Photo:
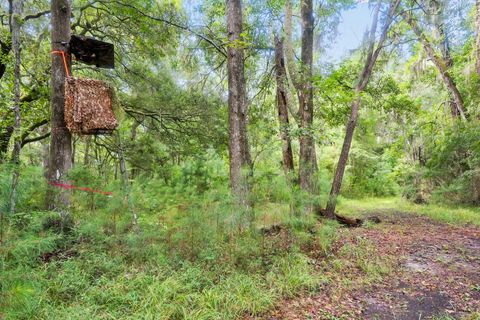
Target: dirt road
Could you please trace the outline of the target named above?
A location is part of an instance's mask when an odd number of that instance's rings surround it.
[[[422,319],[480,319],[480,249],[480,229],[468,226],[460,227],[440,223],[427,218],[399,212],[391,212],[381,216],[382,222],[378,225],[353,229],[342,229],[333,254],[329,258],[313,257],[313,263],[317,263],[330,280],[314,294],[298,297],[285,301],[270,313],[261,318],[266,319],[401,319],[405,320]]]

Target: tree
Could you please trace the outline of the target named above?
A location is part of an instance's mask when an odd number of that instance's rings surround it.
[[[15,118],[13,127],[14,141],[12,160],[14,167],[12,179],[10,201],[10,209],[11,213],[15,213],[16,195],[18,181],[20,173],[19,168],[20,163],[21,137],[20,129],[21,130],[20,96],[21,74],[20,67],[21,69],[21,45],[20,40],[22,19],[23,7],[23,0],[14,0],[10,2],[11,9],[10,24],[12,40],[12,46],[15,58],[14,67],[14,102],[13,109]]]
[[[61,54],[60,52],[66,52],[70,37],[71,0],[51,0],[51,40],[52,56],[51,79],[51,127],[50,156],[48,172],[48,178],[49,182],[58,182],[62,183],[66,182],[68,172],[72,165],[72,152],[71,135],[66,125],[64,118],[64,85],[65,79],[70,67],[70,58]],[[50,187],[47,196],[47,206],[51,209],[60,210],[63,220],[69,219],[70,192],[66,190],[61,190],[57,193]],[[64,66],[64,58],[65,56],[66,66]]]
[[[433,28],[433,37],[434,41],[440,49],[441,54],[442,58],[445,62],[445,67],[448,69],[453,66],[453,60],[451,56],[450,50],[450,46],[445,26],[444,9],[444,4],[437,0],[430,0],[428,4],[429,4],[429,9],[428,16]],[[449,104],[450,104],[451,113],[454,118],[459,115],[459,109],[456,104],[453,98],[451,93],[449,91],[449,96],[451,100]]]
[[[293,116],[294,120],[300,122],[298,117],[299,115],[299,109],[293,107],[293,99],[290,97],[294,96],[294,91],[299,89],[297,70],[295,63],[295,54],[293,45],[292,30],[293,27],[292,24],[293,13],[292,2],[291,0],[286,0],[285,11],[285,15],[284,28],[285,38],[284,42],[285,46],[285,50],[284,56],[286,64],[287,81],[288,87],[288,91],[291,103],[288,104],[289,110]]]
[[[452,96],[456,107],[462,119],[466,120],[465,108],[462,96],[458,89],[454,79],[450,73],[448,69],[448,60],[446,60],[440,55],[436,51],[432,43],[425,34],[419,25],[412,13],[404,10],[401,14],[403,18],[411,28],[417,37],[430,60],[432,61],[438,70],[447,89]]]
[[[314,140],[312,135],[313,113],[313,90],[312,75],[313,53],[313,36],[314,28],[313,7],[312,0],[303,0],[301,4],[302,29],[301,52],[301,78],[300,89],[298,92],[300,120],[300,126],[302,133],[299,139],[300,143],[299,172],[299,182],[302,189],[310,192],[314,192],[314,186],[313,175],[316,170],[316,160]]]
[[[346,126],[345,136],[341,151],[335,172],[330,194],[325,213],[327,217],[334,218],[335,214],[336,200],[340,190],[349,154],[355,128],[357,123],[359,110],[361,102],[361,95],[369,82],[373,69],[380,53],[383,48],[388,32],[396,11],[400,3],[400,0],[395,0],[390,4],[386,19],[384,23],[378,44],[375,49],[375,44],[378,20],[381,5],[381,1],[379,0],[376,6],[371,28],[369,34],[369,40],[367,53],[363,69],[357,80],[356,86],[354,90],[354,99],[351,106],[351,113]]]
[[[287,176],[294,171],[294,164],[290,133],[290,128],[288,112],[288,87],[286,69],[284,55],[284,49],[283,40],[275,36],[275,59],[276,81],[277,88],[276,91],[276,100],[280,130],[280,135],[282,142],[282,149],[283,165],[284,171]]]
[[[248,189],[247,175],[245,171],[249,169],[251,162],[247,134],[247,112],[244,67],[244,42],[242,34],[243,25],[242,10],[242,0],[227,0],[226,5],[226,10],[227,30],[229,43],[227,50],[228,94],[229,118],[229,142],[230,176],[231,189],[233,194],[242,205],[247,205]]]

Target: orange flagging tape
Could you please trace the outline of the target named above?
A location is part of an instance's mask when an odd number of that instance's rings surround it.
[[[66,75],[69,79],[70,75],[70,74],[66,57],[67,53],[64,52],[66,51],[53,51],[50,53],[55,54],[61,54],[63,59],[64,68],[65,68]]]

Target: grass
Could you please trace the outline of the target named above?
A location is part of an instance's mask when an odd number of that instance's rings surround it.
[[[10,225],[5,242],[0,245],[0,270],[2,277],[0,291],[0,319],[238,319],[247,314],[257,315],[269,310],[283,299],[305,293],[317,292],[326,283],[340,277],[346,266],[339,265],[337,274],[326,275],[312,260],[309,250],[313,248],[325,259],[333,259],[332,246],[338,236],[336,223],[328,220],[316,225],[313,219],[287,218],[286,208],[281,205],[271,204],[262,208],[265,212],[258,216],[258,228],[270,223],[283,223],[279,234],[265,236],[257,232],[218,229],[206,220],[176,221],[170,228],[161,228],[151,222],[159,219],[152,216],[143,223],[141,235],[120,231],[129,219],[128,212],[118,222],[117,233],[112,234],[109,217],[98,212],[96,216],[87,213],[76,216],[76,226],[72,233],[62,236],[56,235],[54,230],[45,229],[53,215],[48,212],[31,213],[28,220]],[[367,243],[343,252],[342,263],[349,259],[363,273],[367,282],[378,280],[386,271],[373,255]],[[174,212],[177,217],[194,213],[180,211]],[[46,256],[60,252],[58,256],[45,260]],[[172,227],[177,237],[169,237]]]
[[[5,241],[0,246],[0,319],[236,319],[248,314],[257,315],[270,309],[286,297],[292,297],[307,292],[317,292],[325,283],[336,281],[341,286],[365,285],[378,282],[392,271],[389,260],[378,256],[370,242],[361,239],[345,246],[334,254],[333,245],[338,238],[338,223],[331,221],[316,223],[313,217],[298,217],[291,214],[289,206],[280,202],[265,202],[257,206],[255,230],[241,228],[243,215],[232,211],[223,201],[208,201],[183,205],[173,204],[162,210],[144,211],[141,216],[142,231],[138,235],[129,231],[129,212],[119,213],[112,228],[111,207],[94,213],[79,211],[75,217],[76,225],[71,235],[59,236],[48,225],[54,225],[55,215],[39,211],[16,215],[11,218]],[[357,215],[381,210],[409,212],[427,215],[437,220],[457,224],[480,224],[480,210],[475,208],[417,205],[395,198],[356,199],[342,199],[337,210],[348,215]],[[259,232],[260,228],[278,224],[283,226],[279,233],[266,236]],[[320,265],[312,263],[311,249],[316,250]],[[48,261],[44,257],[58,252],[62,253]]]
[[[387,198],[376,198],[350,199],[342,198],[339,202],[338,211],[347,215],[354,216],[360,214],[366,214],[384,211],[401,212],[424,215],[438,221],[444,222],[457,225],[471,225],[480,226],[480,208],[476,207],[460,206],[453,206],[434,204],[415,204],[404,199],[396,197],[391,197]]]
[[[246,313],[257,314],[270,308],[282,297],[294,295],[303,290],[310,290],[318,286],[318,280],[304,255],[300,254],[289,254],[276,258],[269,269],[256,272],[246,272],[225,266],[214,267],[191,263],[175,268],[152,257],[145,265],[130,263],[123,258],[97,250],[89,246],[82,248],[84,252],[72,259],[31,266],[21,265],[4,270],[2,278],[1,305],[2,313],[5,319],[183,319],[235,319]]]
[[[269,310],[284,297],[291,297],[305,291],[316,291],[324,279],[321,274],[309,263],[310,259],[299,247],[304,242],[322,243],[323,250],[327,251],[334,238],[333,224],[317,234],[294,229],[299,226],[295,223],[281,235],[267,237],[255,232],[219,231],[209,223],[195,220],[193,225],[181,220],[182,227],[174,231],[180,236],[166,241],[169,231],[144,223],[141,234],[125,233],[112,234],[109,227],[110,219],[95,218],[88,214],[77,218],[77,226],[71,234],[59,237],[51,230],[46,230],[41,222],[51,214],[38,212],[19,229],[14,225],[10,225],[7,240],[0,245],[0,319],[237,319],[246,314],[257,314]],[[44,257],[57,252],[62,253],[48,261]],[[276,216],[280,214],[278,208],[274,207]],[[193,238],[196,247],[189,246]],[[129,216],[125,213],[124,220],[129,221]],[[260,223],[267,221],[262,217]]]

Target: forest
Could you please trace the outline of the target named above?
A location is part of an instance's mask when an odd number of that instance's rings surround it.
[[[362,319],[480,319],[480,0],[0,0],[0,319],[312,319],[339,320]]]

